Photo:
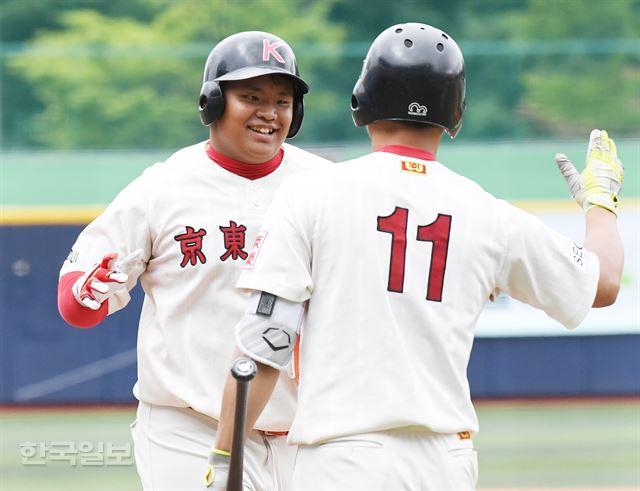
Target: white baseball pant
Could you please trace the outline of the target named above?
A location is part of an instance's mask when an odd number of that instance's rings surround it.
[[[217,421],[192,409],[153,405],[139,402],[136,419],[131,426],[137,471],[145,491],[202,491],[204,487],[204,476],[207,466],[208,455],[215,439]],[[261,432],[253,431],[247,440],[244,452],[244,475],[246,491],[277,491],[290,490],[295,448],[286,443],[286,436],[266,436]]]
[[[440,434],[403,429],[353,435],[332,440],[316,445],[298,447],[292,485],[296,491],[397,491],[468,491],[475,490],[478,474],[477,455],[467,434]]]

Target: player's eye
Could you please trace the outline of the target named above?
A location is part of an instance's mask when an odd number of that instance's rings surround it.
[[[253,92],[238,92],[236,95],[237,98],[242,100],[245,101],[252,102],[256,102],[260,100],[260,98]]]

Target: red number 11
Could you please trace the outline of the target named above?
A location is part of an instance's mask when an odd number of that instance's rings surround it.
[[[432,242],[433,244],[427,288],[426,300],[441,302],[442,298],[443,287],[452,217],[450,215],[438,214],[437,218],[430,224],[423,226],[418,226],[416,240]],[[395,292],[403,293],[407,239],[408,208],[396,207],[392,214],[383,217],[377,216],[377,230],[392,235],[388,285],[387,290]]]

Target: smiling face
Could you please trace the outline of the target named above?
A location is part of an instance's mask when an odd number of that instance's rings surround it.
[[[231,158],[245,163],[256,164],[267,161],[276,155],[287,135],[291,124],[294,93],[293,83],[289,77],[277,75],[264,75],[244,80],[223,82],[223,89],[225,100],[225,107],[222,117],[213,123],[210,128],[211,143],[215,150]]]

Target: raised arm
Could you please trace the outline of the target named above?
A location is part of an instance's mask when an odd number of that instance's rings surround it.
[[[624,259],[624,252],[617,224],[618,194],[622,185],[624,170],[622,162],[618,159],[615,143],[604,130],[596,130],[591,131],[585,167],[581,174],[565,154],[557,154],[555,158],[558,166],[567,183],[572,194],[578,203],[586,212],[586,227],[585,248],[598,256],[600,275],[593,307],[605,307],[614,303],[619,291]]]

